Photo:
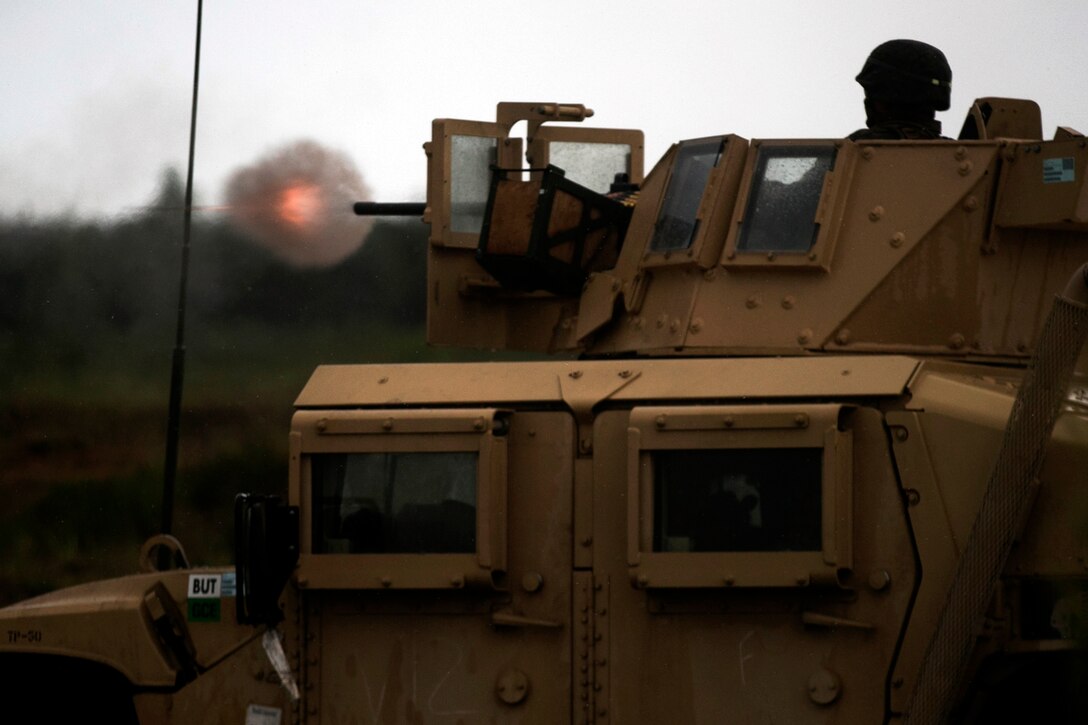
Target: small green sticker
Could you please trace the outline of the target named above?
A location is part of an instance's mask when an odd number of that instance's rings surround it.
[[[219,599],[188,599],[188,621],[193,622],[219,622],[221,618],[221,603]]]

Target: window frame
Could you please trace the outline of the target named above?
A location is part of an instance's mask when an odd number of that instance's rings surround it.
[[[700,588],[805,587],[811,585],[838,585],[852,565],[852,432],[841,427],[843,405],[822,404],[814,405],[722,406],[661,406],[633,408],[629,419],[627,461],[627,555],[632,584],[639,588]],[[653,452],[662,450],[755,449],[763,448],[822,448],[821,503],[821,548],[817,551],[653,552],[654,512]]]
[[[453,149],[454,137],[463,136],[493,139],[496,145],[496,157],[495,164],[501,168],[522,168],[521,154],[523,145],[521,138],[509,138],[506,129],[498,123],[452,119],[436,119],[432,124],[432,141],[424,146],[428,156],[428,206],[424,214],[424,222],[431,224],[431,242],[438,246],[475,250],[478,244],[480,233],[454,231],[452,227]],[[487,190],[491,185],[491,176],[488,170]]]
[[[675,266],[695,263],[704,268],[714,267],[719,259],[740,184],[748,149],[748,139],[731,134],[682,140],[671,148],[667,176],[662,186],[659,198],[655,199],[652,209],[652,219],[648,220],[646,240],[640,266],[644,268]],[[718,162],[710,171],[695,216],[697,224],[691,244],[686,249],[664,250],[651,249],[658,223],[674,176],[682,145],[707,142],[718,139],[723,144]],[[645,213],[637,205],[635,214]],[[649,201],[642,199],[640,206]]]
[[[758,140],[752,140],[732,216],[732,220],[721,256],[721,265],[730,270],[786,268],[829,272],[838,234],[843,217],[856,158],[856,146],[841,139],[785,140]],[[759,164],[762,149],[783,149],[793,147],[826,147],[834,149],[833,166],[824,179],[813,222],[819,226],[814,244],[806,251],[768,250],[749,251],[738,248],[748,210],[749,201],[755,190],[753,185]]]
[[[468,587],[500,588],[505,580],[507,553],[507,457],[506,436],[509,412],[498,409],[426,409],[404,410],[299,411],[294,417],[292,439],[292,492],[301,509],[301,550],[298,574],[300,587],[316,589],[456,589]],[[476,489],[476,551],[465,553],[315,553],[313,545],[313,516],[319,515],[310,457],[319,454],[473,452],[477,454]]]
[[[529,155],[531,168],[544,168],[553,163],[551,159],[550,147],[552,143],[578,143],[607,145],[614,144],[629,146],[628,171],[630,183],[641,185],[644,179],[644,135],[641,130],[631,129],[589,128],[557,126],[540,126],[529,141]],[[587,186],[569,175],[569,170],[564,169],[568,174],[567,178]]]

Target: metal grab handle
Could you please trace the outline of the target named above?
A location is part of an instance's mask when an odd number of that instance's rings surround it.
[[[491,623],[496,626],[519,627],[529,627],[560,628],[563,624],[554,621],[522,616],[509,611],[493,611],[491,615]]]

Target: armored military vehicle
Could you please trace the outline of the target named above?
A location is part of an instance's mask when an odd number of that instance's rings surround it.
[[[960,141],[751,140],[728,134],[678,142],[644,177],[641,132],[582,127],[591,110],[569,103],[502,103],[495,122],[436,120],[428,144],[428,202],[408,210],[428,222],[428,336],[432,343],[558,354],[552,359],[515,363],[323,366],[296,398],[286,499],[241,495],[236,503],[236,567],[160,570],[60,591],[0,610],[3,706],[34,716],[95,711],[119,722],[374,723],[789,723],[1084,722],[1088,673],[1088,365],[1082,356],[1088,319],[1088,139],[1067,127],[1043,141],[1039,108],[1032,102],[991,98],[974,103]],[[360,213],[405,212],[364,203]]]

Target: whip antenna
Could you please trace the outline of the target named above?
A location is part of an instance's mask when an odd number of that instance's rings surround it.
[[[200,62],[202,12],[202,0],[198,0],[196,29],[195,52],[187,177],[185,195],[181,266],[177,315],[176,340],[172,358],[171,378],[164,471],[164,481],[161,531],[165,534],[172,534],[173,504],[177,467],[181,401],[184,377],[185,351],[184,340],[192,209],[194,156],[196,128]]]

